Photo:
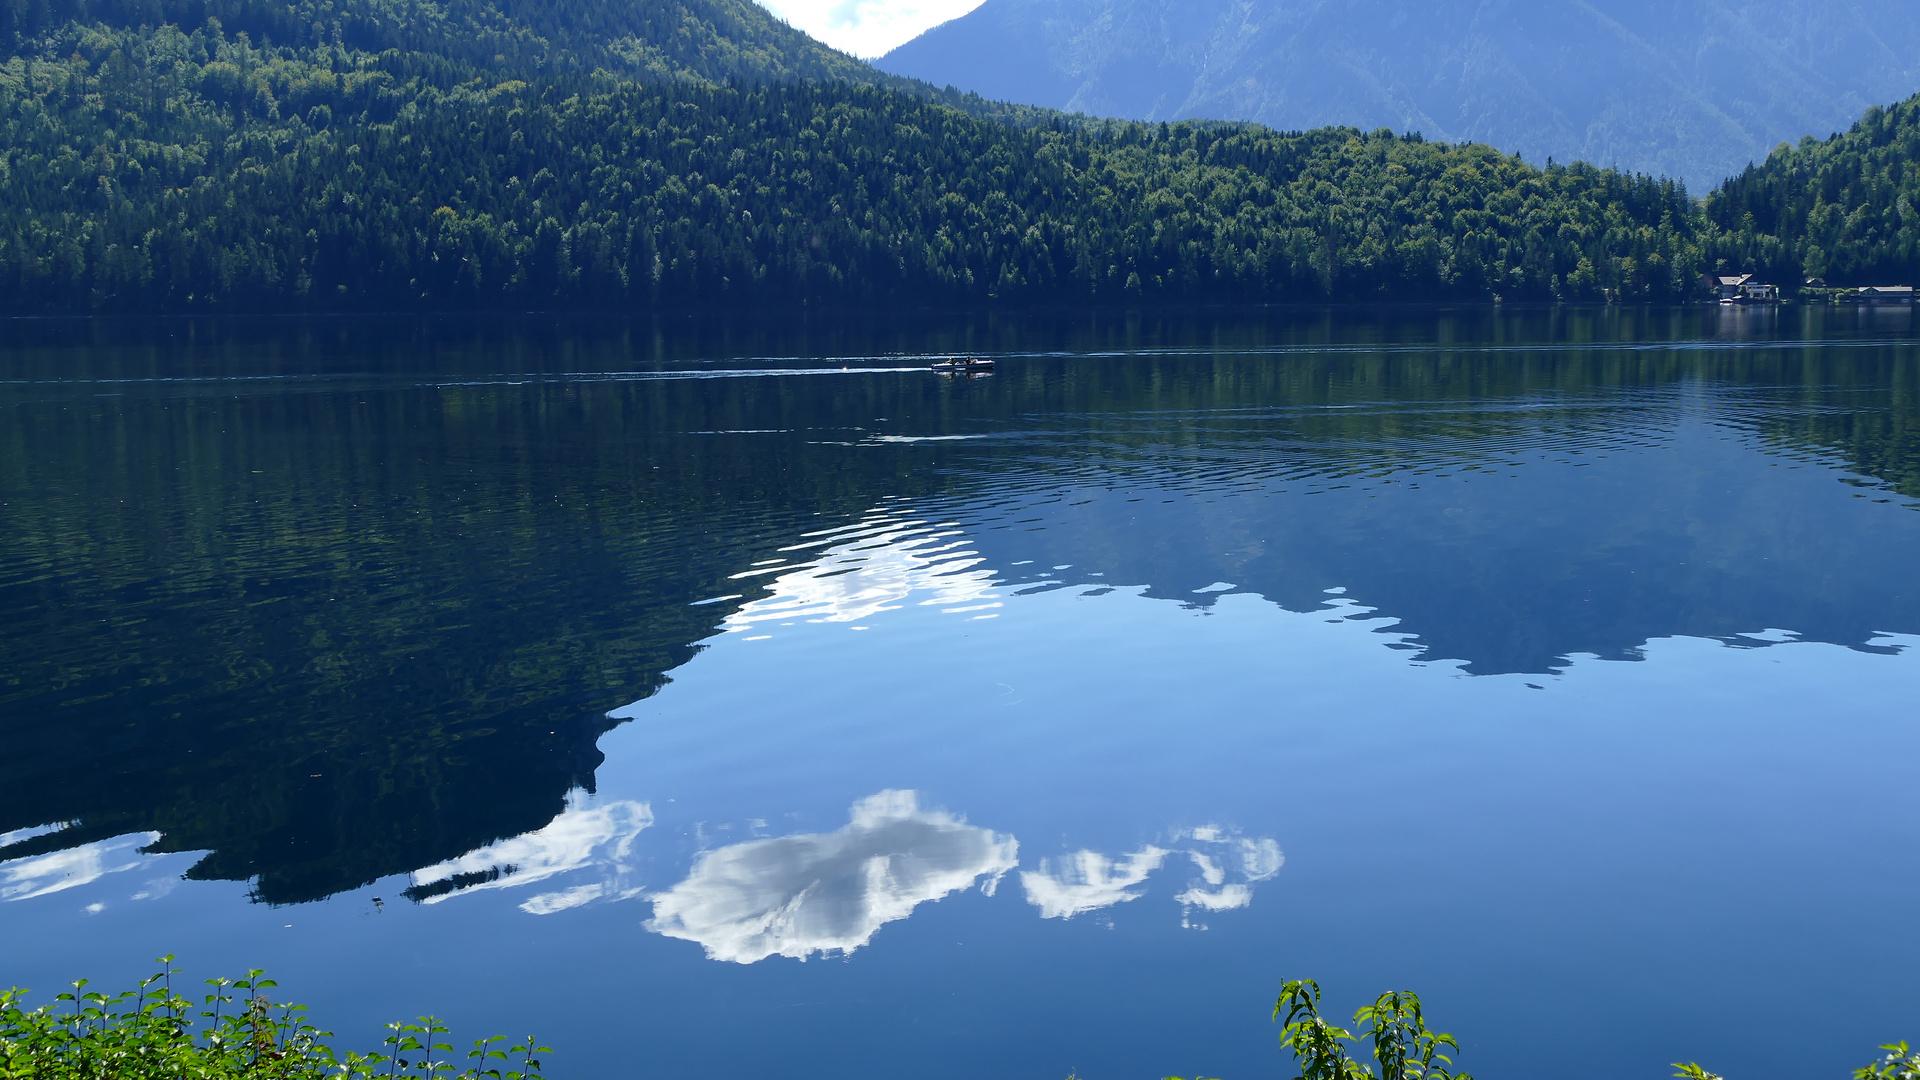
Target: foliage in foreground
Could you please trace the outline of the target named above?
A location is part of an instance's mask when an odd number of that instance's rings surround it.
[[[0,991],[0,1080],[401,1080],[542,1080],[540,1055],[552,1051],[531,1038],[510,1045],[503,1035],[476,1040],[461,1063],[451,1043],[438,1041],[449,1029],[431,1015],[412,1023],[391,1023],[381,1051],[339,1054],[323,1040],[332,1036],[307,1022],[305,1006],[274,1001],[264,991],[278,987],[255,968],[243,979],[209,978],[210,991],[198,1002],[173,990],[173,955],[158,958],[165,967],[130,990],[111,995],[86,990],[88,979],[77,980],[50,1005],[27,1009],[21,988]],[[1473,1080],[1469,1073],[1454,1071],[1443,1047],[1459,1051],[1454,1036],[1428,1029],[1419,997],[1408,991],[1389,991],[1355,1013],[1357,1034],[1325,1020],[1319,1013],[1321,990],[1311,979],[1286,982],[1272,1015],[1283,1022],[1280,1045],[1294,1053],[1301,1080],[1377,1080],[1374,1070],[1350,1056],[1346,1044],[1369,1039],[1380,1080]],[[1904,1041],[1882,1045],[1885,1055],[1852,1072],[1853,1080],[1920,1080],[1920,1053]],[[1677,1080],[1724,1080],[1696,1063],[1675,1063]]]
[[[73,991],[56,995],[56,1004],[27,1009],[22,989],[0,991],[0,1080],[318,1080],[325,1077],[346,1080],[540,1080],[539,1055],[550,1051],[530,1038],[511,1046],[502,1035],[476,1041],[461,1063],[450,1043],[438,1041],[449,1029],[429,1015],[414,1023],[390,1023],[381,1051],[339,1054],[323,1040],[332,1036],[306,1021],[306,1007],[272,1000],[264,991],[278,986],[255,969],[239,980],[207,979],[213,989],[197,1003],[172,988],[173,969],[169,965],[130,990],[111,995],[87,990],[88,980],[76,980]]]
[[[1407,991],[1389,991],[1355,1013],[1354,1024],[1361,1029],[1358,1035],[1326,1021],[1318,1012],[1321,991],[1316,981],[1308,979],[1287,981],[1275,1005],[1273,1018],[1280,1021],[1284,1012],[1281,1045],[1293,1052],[1301,1071],[1298,1080],[1372,1080],[1374,1072],[1348,1055],[1345,1044],[1360,1038],[1371,1039],[1374,1058],[1379,1067],[1379,1080],[1473,1080],[1468,1073],[1451,1071],[1452,1060],[1440,1051],[1443,1046],[1458,1051],[1458,1043],[1452,1035],[1427,1029],[1419,996]]]
[[[1356,1034],[1326,1021],[1319,1015],[1320,988],[1314,980],[1292,980],[1285,984],[1274,1008],[1274,1020],[1284,1020],[1280,1044],[1293,1053],[1300,1071],[1295,1080],[1374,1080],[1374,1070],[1350,1057],[1345,1044],[1362,1039],[1371,1039],[1379,1080],[1473,1080],[1468,1073],[1452,1071],[1452,1060],[1440,1051],[1443,1046],[1458,1052],[1458,1041],[1449,1034],[1431,1031],[1426,1025],[1419,997],[1411,992],[1389,991],[1355,1013]],[[1920,1080],[1920,1053],[1903,1041],[1880,1046],[1887,1054],[1852,1073],[1853,1080]],[[1724,1080],[1696,1063],[1674,1063],[1678,1080]]]
[[[1914,1051],[1904,1040],[1896,1043],[1884,1044],[1879,1048],[1888,1051],[1886,1055],[1852,1072],[1853,1080],[1920,1080],[1920,1052]],[[1677,1063],[1673,1064],[1678,1071],[1673,1074],[1679,1080],[1724,1080],[1720,1075],[1708,1071],[1697,1063]]]

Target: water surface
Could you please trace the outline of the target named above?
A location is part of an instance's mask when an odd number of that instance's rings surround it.
[[[349,1043],[372,1045],[382,1021],[434,1010],[464,1033],[537,1030],[560,1076],[989,1074],[1038,1077],[1287,1076],[1266,1016],[1281,980],[1316,976],[1342,1014],[1385,988],[1416,988],[1479,1077],[1664,1075],[1682,1059],[1743,1079],[1842,1073],[1917,1023],[1912,699],[1920,681],[1920,360],[1910,311],[1565,310],[1281,312],[752,324],[508,321],[13,323],[0,363],[0,980],[51,991],[75,976],[125,982],[171,951],[197,976],[265,966]],[[992,377],[934,376],[929,359],[967,350],[999,360]]]

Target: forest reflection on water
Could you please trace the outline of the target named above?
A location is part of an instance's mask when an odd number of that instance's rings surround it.
[[[592,780],[608,709],[648,695],[712,633],[814,617],[855,623],[928,582],[924,603],[991,616],[996,586],[1146,585],[1148,594],[1206,605],[1226,583],[1298,611],[1321,604],[1329,587],[1394,616],[1416,656],[1460,660],[1472,672],[1547,671],[1573,652],[1630,659],[1646,640],[1683,633],[1729,640],[1767,626],[1858,648],[1912,618],[1915,590],[1904,525],[1867,511],[1813,531],[1778,510],[1792,492],[1839,475],[1867,505],[1920,498],[1920,439],[1909,352],[1876,321],[1814,345],[1756,316],[1651,342],[1625,317],[1585,325],[1586,341],[1529,340],[1525,318],[1446,332],[1445,321],[1226,323],[1202,328],[1230,352],[1174,337],[1147,347],[1016,355],[993,380],[935,380],[891,357],[842,363],[637,360],[629,338],[569,337],[556,357],[534,327],[484,342],[441,331],[292,338],[206,329],[14,350],[6,395],[18,452],[7,456],[8,754],[0,817],[14,861],[151,830],[159,851],[209,851],[190,876],[250,879],[262,900],[297,901],[458,858],[496,838],[539,829]],[[1726,469],[1763,461],[1784,487],[1721,484]],[[733,370],[770,375],[745,381],[678,378]]]
[[[1594,717],[1663,748],[1638,756],[1580,747],[1636,792],[1665,790],[1662,769],[1781,746],[1819,763],[1838,750],[1799,743],[1787,706],[1844,727],[1907,662],[1920,622],[1920,362],[1907,317],[1624,312],[1305,314],[778,335],[622,327],[388,325],[49,330],[0,352],[10,452],[0,457],[0,656],[0,911],[52,927],[58,910],[144,911],[140,941],[177,933],[221,881],[305,920],[379,894],[420,933],[646,937],[648,963],[775,972],[791,957],[944,966],[925,938],[1019,911],[993,932],[1077,971],[1093,954],[1053,954],[1089,926],[1140,949],[1128,921],[1296,950],[1276,921],[1365,906],[1326,882],[1343,860],[1405,858],[1469,896],[1478,885],[1405,850],[1411,835],[1441,828],[1461,865],[1525,876],[1496,851],[1502,831],[1555,821],[1563,833],[1528,849],[1541,867],[1580,847],[1614,873],[1619,910],[1649,910],[1639,878],[1657,859],[1618,855],[1648,798],[1590,778],[1526,787],[1588,767],[1573,748]],[[1801,814],[1858,857],[1869,832],[1815,772]],[[1353,835],[1302,804],[1362,790],[1406,821]],[[963,347],[1001,358],[992,378],[939,379],[921,361]],[[1713,773],[1729,806],[1793,772],[1772,762]],[[1682,747],[1740,700],[1754,745]],[[1686,804],[1671,835],[1709,827],[1715,812]],[[1362,748],[1401,788],[1350,771]],[[1524,811],[1472,807],[1524,788]],[[1539,903],[1561,894],[1536,881],[1512,891]],[[1455,913],[1449,930],[1465,940],[1486,928]],[[1498,726],[1538,714],[1551,731]],[[852,1006],[820,1030],[852,1031]]]

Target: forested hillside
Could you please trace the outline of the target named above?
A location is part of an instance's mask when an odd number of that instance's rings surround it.
[[[202,28],[211,18],[229,35],[247,34],[253,41],[301,50],[334,45],[352,52],[411,52],[521,74],[604,68],[623,74],[717,81],[822,78],[909,83],[885,76],[781,23],[755,4],[738,0],[615,0],[603,3],[554,3],[541,0],[450,0],[442,4],[415,0],[0,0],[0,46],[30,56],[71,35],[75,26]]]
[[[40,0],[5,0],[16,51],[0,68],[0,310],[15,312],[685,307],[689,305],[1037,302],[1300,301],[1331,299],[1682,299],[1702,271],[1739,264],[1771,241],[1748,236],[1731,248],[1678,185],[1579,165],[1538,169],[1487,148],[1336,128],[1289,134],[1252,125],[1099,123],[954,99],[883,77],[769,19],[746,0],[632,0],[589,8],[505,0],[429,5],[367,0],[71,0],[66,23]]]
[[[1761,164],[1728,181],[1706,201],[1708,218],[1724,233],[1723,246],[1732,264],[1761,270],[1780,280],[1797,280],[1798,273],[1846,284],[1920,284],[1920,129],[1920,96],[1887,108],[1872,108],[1848,131],[1825,141],[1805,138],[1794,149],[1783,146]]]
[[[749,299],[809,301],[1141,298],[1284,299],[1382,295],[1452,296],[1679,295],[1699,265],[1685,194],[1671,186],[1581,167],[1542,172],[1481,147],[1446,146],[1340,129],[1290,135],[1242,126],[1008,126],[893,91],[835,81],[739,86],[562,71],[519,78],[425,51],[360,52],[336,43],[270,47],[212,21],[192,30],[70,25],[0,73],[5,209],[0,268],[12,311],[348,308],[490,304],[623,306]]]

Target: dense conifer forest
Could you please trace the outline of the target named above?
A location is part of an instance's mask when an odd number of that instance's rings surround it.
[[[1707,213],[1730,263],[1787,281],[1801,274],[1847,284],[1915,284],[1920,271],[1920,109],[1920,95],[1888,108],[1872,108],[1848,131],[1821,142],[1808,136],[1793,148],[1782,145],[1765,161],[1729,181],[1707,199]]]
[[[464,0],[0,0],[0,41],[11,42],[0,76],[0,309],[15,313],[520,308],[638,309],[743,304],[1567,299],[1672,301],[1690,296],[1702,271],[1756,269],[1905,276],[1915,257],[1903,180],[1914,105],[1876,112],[1836,141],[1779,153],[1700,205],[1675,183],[1575,164],[1537,167],[1487,147],[1336,128],[1293,134],[1240,124],[1138,125],[1000,106],[878,73],[782,25],[745,0],[636,0],[595,6]]]

